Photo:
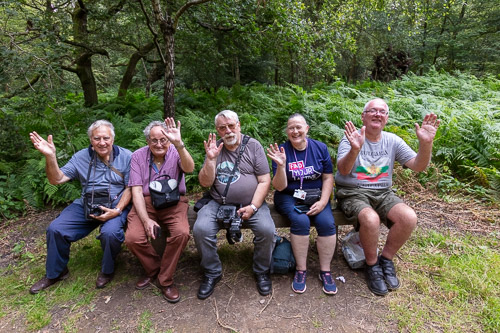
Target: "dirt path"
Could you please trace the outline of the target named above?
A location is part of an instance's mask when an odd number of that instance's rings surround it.
[[[335,276],[344,276],[346,283],[337,281],[339,292],[334,296],[325,296],[321,289],[321,284],[317,277],[319,267],[317,254],[311,246],[308,266],[307,291],[301,295],[293,293],[290,287],[292,275],[273,275],[273,294],[262,298],[257,292],[251,268],[251,245],[247,243],[234,246],[223,256],[224,276],[212,296],[203,301],[197,299],[196,294],[201,278],[199,259],[194,243],[191,239],[179,264],[176,276],[176,283],[180,290],[182,298],[178,304],[170,304],[163,299],[157,288],[153,286],[140,291],[134,289],[134,283],[142,273],[142,268],[136,258],[125,248],[118,258],[115,278],[109,287],[99,291],[90,306],[85,306],[72,322],[70,327],[79,332],[218,332],[224,331],[253,332],[393,332],[398,331],[397,321],[388,308],[389,299],[396,296],[377,297],[370,293],[365,283],[363,271],[352,271],[347,265],[339,248],[331,265]],[[488,219],[499,217],[478,216],[474,203],[469,206],[448,204],[433,197],[419,196],[405,198],[416,210],[419,217],[419,228],[433,228],[443,230],[488,232]],[[42,240],[45,228],[56,215],[58,211],[46,211],[28,215],[9,227],[0,245],[0,267],[4,267],[16,260],[12,251],[13,245],[22,241],[30,249]],[[52,311],[52,322],[41,331],[46,332],[64,332],[68,316],[74,316],[71,309],[59,308]],[[4,316],[0,321],[0,331],[22,331],[27,329],[21,323],[13,324]],[[342,227],[340,234],[345,234],[350,227]],[[281,230],[279,234],[286,235],[287,230]]]

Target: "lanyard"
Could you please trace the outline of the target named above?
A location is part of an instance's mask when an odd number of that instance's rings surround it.
[[[302,168],[300,169],[305,169],[307,159],[307,155],[308,141],[306,141],[306,146],[305,153],[304,164]],[[304,177],[304,172],[302,172],[300,176],[300,190],[302,190],[303,181]],[[296,154],[295,149],[292,144],[292,147],[296,163],[298,164],[298,162]]]

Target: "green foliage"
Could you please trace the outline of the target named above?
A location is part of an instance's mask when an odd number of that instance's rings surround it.
[[[375,96],[386,99],[390,107],[390,117],[386,130],[397,134],[417,150],[418,144],[413,123],[421,123],[423,116],[432,111],[442,120],[434,144],[433,166],[418,175],[419,181],[427,186],[436,186],[443,195],[457,193],[469,193],[481,199],[497,200],[500,187],[500,135],[498,105],[500,100],[499,81],[491,77],[481,80],[469,75],[458,73],[454,76],[434,71],[425,76],[407,75],[401,80],[385,84],[368,81],[351,86],[339,80],[331,84],[319,84],[308,90],[295,85],[285,87],[258,85],[236,86],[231,89],[222,88],[212,92],[177,89],[177,120],[181,121],[183,139],[195,161],[195,172],[186,178],[189,191],[201,191],[196,175],[204,162],[203,142],[214,129],[214,116],[222,109],[232,109],[239,114],[243,132],[259,140],[265,147],[274,142],[281,143],[286,140],[285,128],[288,117],[297,112],[303,114],[310,125],[309,136],[327,143],[331,155],[335,161],[338,145],[343,135],[345,121],[351,120],[359,128],[361,124],[361,111],[366,101]],[[57,100],[50,96],[39,95],[28,98],[13,98],[1,108],[19,137],[15,140],[0,142],[0,151],[10,151],[12,142],[21,142],[16,148],[19,159],[14,161],[5,157],[0,160],[0,213],[8,219],[25,210],[25,202],[38,208],[48,203],[55,205],[65,203],[79,197],[81,188],[77,182],[54,186],[48,183],[45,174],[45,159],[33,148],[28,133],[33,130],[45,137],[52,133],[56,145],[59,164],[64,165],[75,152],[88,146],[87,127],[97,119],[109,119],[115,126],[116,138],[115,143],[133,151],[145,145],[143,130],[150,121],[162,119],[163,106],[161,99],[155,96],[147,97],[141,92],[132,92],[122,99],[115,98],[114,92],[100,94],[101,103],[91,108],[81,107],[81,95],[68,94]]]
[[[414,244],[416,250],[402,255],[411,255],[413,267],[401,277],[411,281],[414,285],[409,288],[413,292],[417,289],[418,296],[404,294],[397,298],[405,303],[397,304],[393,301],[391,305],[397,311],[401,329],[407,331],[426,331],[430,328],[427,323],[433,323],[433,328],[439,327],[445,331],[472,331],[497,332],[500,328],[499,306],[500,294],[500,256],[498,252],[498,240],[493,237],[480,237],[444,234],[432,230],[424,233],[419,233],[409,241]],[[405,249],[414,247],[410,246]]]
[[[95,281],[96,273],[99,269],[102,256],[102,252],[99,241],[95,237],[97,232],[93,232],[91,235],[72,245],[72,259],[68,265],[70,271],[74,273],[67,279],[50,288],[50,293],[42,292],[33,296],[26,291],[30,286],[43,276],[45,269],[44,264],[45,253],[44,236],[40,236],[40,241],[35,253],[29,252],[23,241],[15,245],[12,250],[18,258],[7,267],[0,268],[0,308],[5,315],[12,316],[11,320],[23,323],[29,331],[40,331],[49,324],[56,309],[71,309],[71,315],[63,319],[61,323],[68,321],[81,311],[88,311],[88,307],[93,303],[98,292],[95,287]]]
[[[11,219],[15,217],[24,210],[25,206],[23,200],[23,196],[17,184],[18,180],[17,176],[13,174],[7,175],[9,176],[0,174],[0,215],[5,219]]]

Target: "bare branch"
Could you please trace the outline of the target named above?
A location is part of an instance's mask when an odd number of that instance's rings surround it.
[[[74,68],[62,65],[61,68],[61,69],[77,74],[77,70]]]
[[[27,82],[24,86],[9,94],[2,96],[5,98],[9,99],[15,96],[22,91],[26,90],[30,88],[34,91],[34,89],[32,86],[40,79],[41,75],[39,74],[38,74],[30,80],[27,80],[29,79],[25,77],[25,78]]]
[[[231,31],[235,29],[235,27],[229,27],[217,26],[213,26],[207,23],[202,22],[198,20],[197,19],[197,23],[202,27],[208,29],[212,31],[221,31],[226,32]]]
[[[181,16],[186,10],[195,5],[197,5],[205,3],[210,1],[212,0],[192,0],[194,1],[190,1],[185,4],[179,9],[175,15],[174,22],[173,27],[174,25],[174,29],[176,29],[178,24],[178,22]]]
[[[99,48],[92,48],[84,44],[68,40],[63,40],[64,43],[68,44],[73,46],[80,47],[86,50],[90,53],[95,54],[99,54],[109,57],[109,52],[108,54],[107,50]]]
[[[160,46],[158,42],[158,35],[154,30],[151,24],[151,22],[143,4],[142,0],[138,0],[139,3],[142,11],[146,19],[146,21],[148,28],[152,34],[153,36],[153,41],[160,56],[163,63],[167,63],[164,57]]]

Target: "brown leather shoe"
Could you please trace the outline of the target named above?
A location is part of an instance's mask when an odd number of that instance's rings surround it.
[[[151,282],[152,284],[156,278],[156,276],[152,277],[143,276],[136,282],[135,287],[136,289],[141,290],[146,288],[150,286]]]
[[[104,288],[113,278],[113,274],[107,274],[100,272],[96,281],[96,287],[99,288]]]
[[[63,271],[57,278],[51,279],[50,279],[45,276],[37,282],[30,288],[29,292],[32,294],[36,294],[41,291],[58,282],[65,279],[69,276],[69,271],[67,267],[63,270]]]
[[[171,286],[164,287],[162,288],[162,292],[163,296],[168,302],[173,303],[177,303],[180,299],[179,291],[178,290],[175,286],[176,285],[169,285]]]

